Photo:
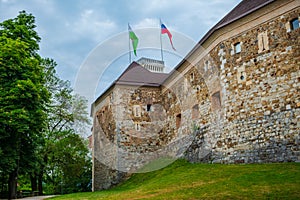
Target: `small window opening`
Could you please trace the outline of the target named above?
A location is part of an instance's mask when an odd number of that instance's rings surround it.
[[[181,123],[181,114],[177,114],[179,115],[176,115],[176,128],[178,129],[180,127]]]
[[[239,42],[237,43],[235,43],[234,46],[234,52],[236,53],[240,53],[241,51],[241,43]]]
[[[241,74],[240,79],[242,80],[246,79],[245,78],[243,74],[243,72],[241,72]]]
[[[135,123],[135,129],[136,131],[140,131],[141,129],[140,123]]]
[[[209,66],[209,61],[207,59],[204,64],[204,70],[207,71]]]
[[[194,79],[194,73],[191,73],[190,76],[191,81],[195,80]]]
[[[151,111],[151,107],[152,105],[151,104],[147,104],[147,112],[150,112]]]
[[[299,28],[299,20],[300,19],[297,18],[293,19],[290,21],[292,31],[293,30],[297,30],[295,29]]]
[[[292,30],[298,29],[299,27],[299,19],[298,18],[294,18],[294,19],[290,21],[291,29]]]
[[[170,91],[169,91],[167,95],[168,99],[172,98],[172,95]]]

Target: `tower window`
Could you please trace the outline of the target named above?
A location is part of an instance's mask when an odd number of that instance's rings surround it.
[[[294,19],[290,21],[291,29],[291,30],[295,30],[295,29],[299,28],[299,19],[298,18],[294,18]]]

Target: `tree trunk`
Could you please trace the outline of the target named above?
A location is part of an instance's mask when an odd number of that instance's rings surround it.
[[[38,187],[37,189],[37,174],[35,173],[31,175],[30,174],[31,186],[32,192],[33,192],[37,191]]]
[[[43,181],[43,177],[44,165],[42,165],[40,170],[38,174],[38,187],[39,195],[43,195],[43,184],[42,186]]]
[[[9,189],[8,187],[9,193],[9,199],[16,199],[17,197],[17,177],[18,179],[17,174],[18,174],[17,172],[18,170],[16,169],[10,173],[9,176],[8,185]]]

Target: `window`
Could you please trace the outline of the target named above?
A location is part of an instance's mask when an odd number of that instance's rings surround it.
[[[172,95],[170,91],[169,91],[167,95],[169,100],[170,99],[172,98]]]
[[[151,111],[151,107],[152,105],[151,104],[147,104],[147,112],[150,112]]]
[[[240,53],[241,51],[241,43],[239,42],[237,43],[235,43],[234,46],[234,53]]]
[[[190,76],[190,80],[193,81],[194,79],[194,73],[191,73]]]
[[[180,127],[181,123],[181,114],[177,114],[179,115],[176,115],[176,128],[178,129]]]
[[[141,109],[140,105],[134,105],[133,108],[133,112],[135,117],[140,117],[141,115]]]
[[[290,21],[291,30],[295,30],[295,29],[299,28],[299,19],[297,18],[294,19]]]
[[[141,127],[139,123],[137,123],[139,122],[135,123],[135,129],[136,131],[140,131],[141,129]]]
[[[209,61],[207,59],[204,64],[204,67],[205,73],[208,69],[209,65]]]
[[[238,83],[242,83],[246,82],[247,76],[245,69],[245,66],[240,66],[242,67],[238,67],[237,70],[237,77]]]

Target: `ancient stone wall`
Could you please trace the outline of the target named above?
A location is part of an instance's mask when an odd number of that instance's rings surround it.
[[[300,105],[300,82],[300,29],[293,30],[289,30],[286,25],[291,20],[299,16],[300,11],[299,8],[280,16],[279,16],[220,43],[214,48],[198,63],[200,74],[206,71],[205,60],[208,56],[212,61],[212,65],[219,69],[219,75],[215,73],[216,76],[220,78],[220,97],[221,106],[219,119],[215,120],[213,107],[210,114],[211,123],[218,122],[221,124],[221,134],[215,134],[215,139],[211,150],[212,154],[210,160],[213,162],[232,163],[300,161],[299,141],[300,125],[299,119]],[[205,135],[213,131],[205,129],[199,132],[197,138],[186,154],[188,159],[195,162],[201,160],[201,156],[196,156],[199,152],[203,151],[203,145],[210,142],[205,142]],[[235,45],[240,43],[240,51],[235,53]],[[208,124],[210,128],[214,125]],[[213,104],[213,97],[210,102]]]
[[[94,116],[93,127],[93,138],[94,142],[93,147],[93,191],[107,189],[121,182],[126,177],[126,173],[123,172],[116,169],[117,161],[117,149],[115,145],[117,140],[116,127],[114,111],[114,98],[113,100],[114,93],[112,92],[102,100],[101,104],[97,105],[97,110]]]
[[[223,40],[218,39],[218,43],[212,42],[213,46],[206,45],[206,49],[187,64],[172,74],[171,78],[160,87],[132,86],[116,85],[97,107],[93,125],[94,151],[94,167],[93,172],[94,190],[109,188],[124,179],[127,173],[133,172],[145,164],[160,157],[184,157],[192,162],[233,163],[287,162],[300,160],[300,28],[292,30],[289,21],[300,16],[300,11],[299,7],[274,17],[263,19],[254,19],[264,22],[258,24],[251,21],[244,21],[242,27],[248,27],[241,31],[238,27],[229,31],[238,32]]]

